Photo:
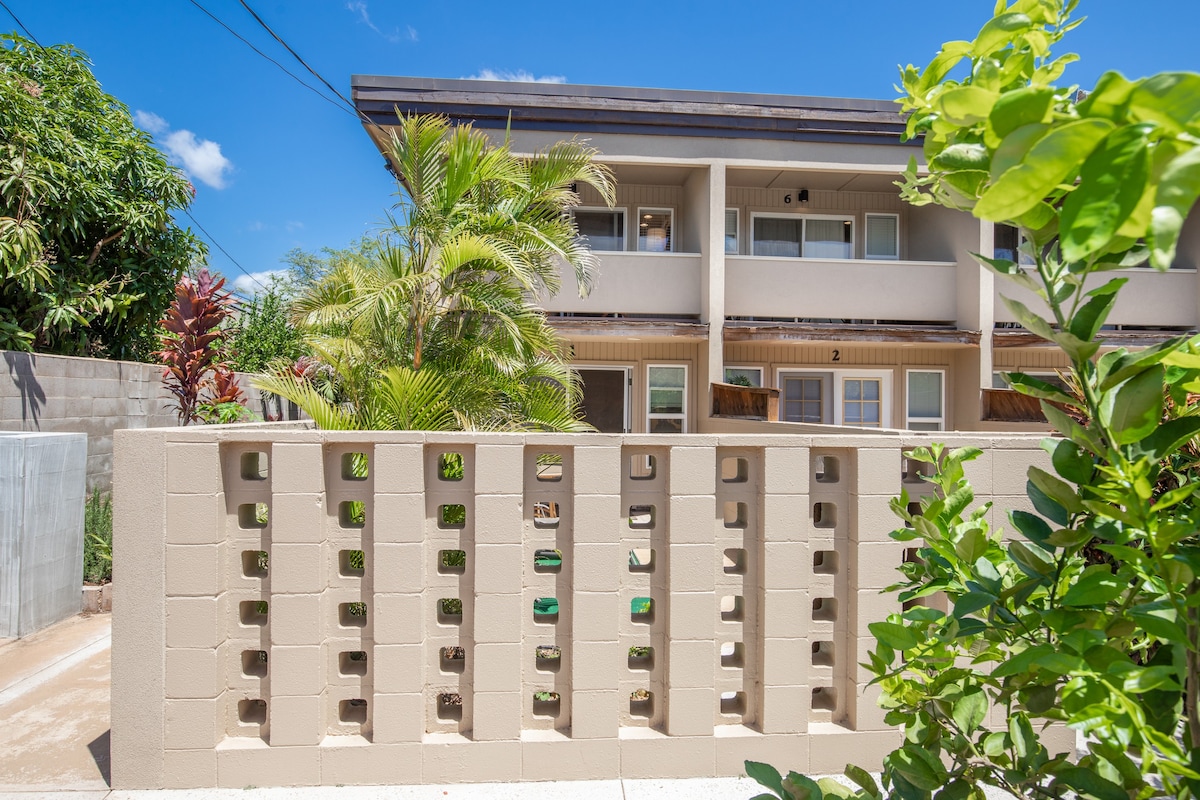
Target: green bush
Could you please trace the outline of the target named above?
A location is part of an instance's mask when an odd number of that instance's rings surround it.
[[[104,583],[112,580],[112,503],[110,494],[103,494],[97,491],[92,493],[85,502],[84,531],[83,582],[88,583]]]

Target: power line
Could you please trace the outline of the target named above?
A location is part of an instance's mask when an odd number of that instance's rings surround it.
[[[222,247],[220,243],[199,223],[188,209],[184,208],[182,210],[186,216],[190,219],[218,250],[222,253],[245,275],[266,292],[270,289],[248,271]]]
[[[319,90],[296,75],[273,58],[263,52],[196,0],[189,0],[189,2],[260,56],[267,60],[301,85],[308,89],[322,99],[344,112],[354,115],[354,112],[344,107],[324,94]]]
[[[377,128],[381,127],[364,113],[358,110],[356,106],[328,81],[314,69],[280,36],[257,14],[245,0],[239,0],[240,4],[245,8],[258,23],[262,27],[280,44],[311,74],[315,77],[347,105],[353,112],[357,116],[367,123]]]
[[[45,49],[30,31],[7,5],[1,0],[0,1],[0,8],[3,8],[12,18],[29,39],[33,41],[38,47],[44,50]]]

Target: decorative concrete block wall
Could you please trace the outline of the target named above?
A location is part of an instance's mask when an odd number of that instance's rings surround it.
[[[894,436],[658,436],[360,433],[235,426],[116,433],[116,611],[113,636],[112,771],[114,788],[421,783],[738,775],[747,757],[814,772],[839,771],[848,759],[873,764],[896,744],[861,666],[871,641],[866,625],[898,609],[880,590],[895,580],[906,550],[887,536],[898,524],[887,503],[904,486],[916,497],[929,490],[901,452],[929,440]],[[1034,437],[938,438],[986,448],[985,458],[969,466],[980,502],[1016,486],[1007,473],[1047,459]]]
[[[0,433],[0,638],[24,636],[79,612],[82,575],[86,437],[82,434],[22,433]]]

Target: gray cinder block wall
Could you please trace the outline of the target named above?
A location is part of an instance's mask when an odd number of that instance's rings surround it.
[[[86,438],[83,434],[0,433],[0,638],[24,636],[79,612],[83,549],[82,545]]]
[[[87,491],[109,491],[112,484],[112,435],[114,430],[178,426],[178,421],[169,394],[162,388],[162,367],[153,364],[6,351],[0,351],[4,364],[0,377],[0,430],[38,432],[78,432],[87,434]],[[264,417],[279,416],[277,403],[268,410],[257,391],[250,387],[247,376],[239,375],[242,388],[250,398],[249,407]]]

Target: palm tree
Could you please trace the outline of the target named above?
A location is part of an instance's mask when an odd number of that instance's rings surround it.
[[[615,201],[611,172],[593,161],[597,151],[577,141],[560,142],[529,159],[514,156],[507,141],[493,146],[486,134],[435,116],[402,117],[388,154],[402,185],[399,215],[367,258],[346,259],[295,303],[296,320],[326,370],[324,389],[308,376],[282,370],[256,382],[259,387],[293,400],[325,428],[588,430],[578,418],[579,383],[566,362],[563,345],[531,298],[560,289],[559,267],[565,264],[574,271],[582,294],[590,287],[597,261],[579,235],[568,210],[579,202],[573,186],[582,182],[595,187],[610,205]]]

